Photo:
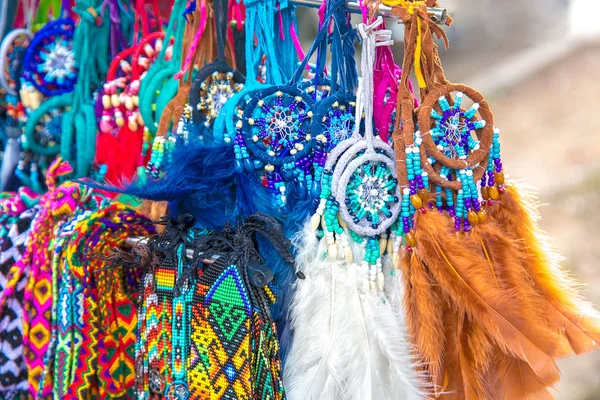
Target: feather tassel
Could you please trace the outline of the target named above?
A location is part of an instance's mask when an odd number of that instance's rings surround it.
[[[392,276],[387,259],[387,277],[384,292],[373,291],[363,284],[367,281],[366,270],[357,264],[328,259],[326,239],[317,240],[310,218],[294,242],[297,249],[297,268],[303,272],[305,279],[297,281],[290,310],[294,338],[285,364],[284,375],[288,399],[422,399],[426,397],[424,380],[417,370],[413,350],[406,338],[403,311],[401,307],[402,289],[400,273]],[[361,257],[364,250],[356,245],[352,247],[355,257]]]
[[[445,399],[504,399],[502,375],[516,376],[517,366],[523,373],[522,396],[534,395],[559,380],[559,373],[554,358],[567,352],[568,343],[547,324],[545,315],[540,316],[538,306],[543,305],[539,295],[529,287],[529,282],[520,263],[520,253],[513,240],[506,238],[494,222],[488,222],[464,234],[456,234],[453,230],[452,221],[439,213],[434,211],[415,216],[417,246],[412,252],[403,251],[401,268],[406,277],[407,289],[404,297],[409,331],[433,384],[435,397]]]
[[[557,332],[564,334],[574,352],[578,354],[595,349],[600,339],[600,314],[593,309],[591,305],[583,300],[578,289],[578,285],[560,266],[561,257],[554,252],[550,244],[548,236],[537,226],[539,215],[534,197],[530,188],[517,186],[514,182],[505,186],[505,192],[498,203],[488,209],[488,213],[495,219],[496,223],[505,228],[505,232],[516,244],[521,249],[519,263],[525,266],[532,286],[547,304],[545,308],[547,317]]]
[[[451,219],[435,211],[415,215],[415,235],[417,246],[410,251],[404,249],[400,266],[406,278],[404,301],[408,330],[434,387],[434,397],[444,399],[551,399],[550,389],[559,379],[559,371],[554,359],[594,349],[600,332],[598,314],[582,300],[576,285],[558,265],[559,257],[551,251],[546,237],[536,225],[537,214],[531,198],[513,185],[508,185],[501,199],[488,209],[489,220],[464,233],[454,233]]]

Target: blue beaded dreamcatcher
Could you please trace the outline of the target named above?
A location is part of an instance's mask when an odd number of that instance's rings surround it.
[[[246,7],[245,32],[245,65],[246,76],[244,88],[232,96],[222,107],[213,125],[213,141],[234,144],[241,141],[236,138],[241,123],[240,118],[247,104],[254,96],[254,92],[266,84],[273,85],[283,84],[287,78],[284,66],[280,64],[278,55],[283,54],[287,57],[295,52],[289,36],[284,36],[282,40],[278,40],[273,34],[276,30],[277,14],[281,15],[281,19],[295,25],[295,6],[281,3],[278,10],[276,1],[270,0],[251,0],[244,3]],[[238,159],[242,159],[242,153],[236,151]],[[243,162],[238,170],[243,171]]]
[[[25,54],[25,77],[38,91],[47,96],[55,96],[73,91],[77,78],[77,68],[75,62],[75,56],[73,48],[73,43],[75,24],[73,20],[64,18],[49,23],[36,33]]]
[[[345,60],[350,54],[348,43],[353,43],[354,37],[347,33],[352,31],[342,10],[342,1],[330,4],[321,28],[311,48],[289,83],[254,91],[237,126],[234,148],[238,173],[256,171],[261,175],[264,184],[274,196],[278,207],[285,208],[287,201],[288,185],[292,185],[300,199],[308,199],[310,193],[314,196],[318,195],[321,176],[321,168],[326,158],[325,154],[335,145],[335,139],[327,145],[327,135],[335,135],[334,130],[339,123],[351,126],[353,117],[341,116],[353,108],[352,99],[352,73],[346,76]],[[333,60],[331,80],[325,80],[325,65],[329,26],[332,26],[332,49],[336,51]],[[302,75],[311,56],[318,51],[315,77],[308,81],[302,81]],[[322,97],[330,95],[329,83],[337,90],[338,81],[343,81],[331,101],[324,101]],[[320,120],[315,122],[314,114],[318,111]],[[321,100],[318,107],[314,98]],[[348,40],[344,48],[343,38]],[[319,156],[315,165],[315,155]]]

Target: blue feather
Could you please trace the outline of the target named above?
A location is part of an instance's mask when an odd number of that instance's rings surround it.
[[[123,189],[94,186],[127,194],[154,201],[169,201],[169,213],[174,217],[187,213],[194,215],[196,227],[204,229],[221,229],[227,222],[236,225],[255,212],[262,212],[273,216],[281,222],[286,237],[290,238],[301,229],[306,218],[310,216],[315,208],[312,200],[298,200],[293,187],[288,188],[288,206],[285,214],[277,208],[271,194],[266,190],[257,176],[249,174],[238,174],[234,167],[235,156],[232,145],[214,143],[204,144],[195,141],[185,145],[177,145],[171,156],[171,162],[164,165],[165,176],[156,180],[149,179],[146,183],[133,182],[126,185]],[[278,300],[272,307],[272,315],[277,325],[281,340],[281,354],[284,358],[291,335],[287,322],[287,311],[295,275],[293,267],[285,263],[277,251],[263,238],[258,237],[257,241],[261,255],[276,277],[276,293]]]

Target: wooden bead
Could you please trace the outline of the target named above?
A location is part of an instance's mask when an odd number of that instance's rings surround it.
[[[418,209],[422,208],[423,204],[423,202],[420,196],[416,194],[412,195],[411,194],[410,198],[412,205],[417,209]]]
[[[131,131],[137,131],[138,127],[138,125],[135,117],[132,116],[128,118],[128,126]]]
[[[499,199],[499,195],[498,188],[495,186],[493,186],[489,188],[489,197],[493,200],[497,200]]]
[[[499,185],[501,185],[505,183],[505,179],[504,174],[503,172],[497,172],[494,174],[495,180],[495,182]]]
[[[477,225],[479,223],[479,219],[476,212],[472,210],[471,209],[468,213],[468,219],[469,223],[473,226]]]
[[[488,217],[486,212],[483,210],[479,210],[481,211],[477,212],[477,216],[480,224],[484,223],[486,222]]]
[[[313,232],[316,232],[320,224],[321,219],[319,215],[320,214],[314,214],[311,218],[311,228]]]
[[[400,253],[395,253],[393,254],[392,263],[393,267],[395,270],[399,270],[401,267],[401,263],[400,265],[401,260]]]
[[[387,246],[387,238],[381,237],[380,236],[379,243],[379,248],[380,254],[384,254],[386,250]]]
[[[328,246],[328,256],[330,260],[336,260],[338,256],[337,242],[336,244],[335,241],[332,245]]]
[[[350,246],[346,246],[344,249],[344,259],[346,262],[351,263],[353,260],[353,254],[351,249]]]
[[[485,186],[481,188],[481,192],[483,199],[488,200],[490,196],[489,193],[489,187]]]
[[[408,232],[406,235],[406,241],[409,247],[415,247],[417,243],[416,244],[416,239],[413,233],[414,232]]]
[[[348,228],[348,226],[346,222],[343,218],[341,214],[338,213],[338,222],[341,228],[346,229]]]
[[[427,189],[420,189],[418,193],[421,198],[423,202],[426,202],[429,194]]]

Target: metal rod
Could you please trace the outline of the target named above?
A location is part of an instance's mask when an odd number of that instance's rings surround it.
[[[436,8],[428,7],[428,13],[432,20],[438,24],[445,24],[447,20],[447,12],[445,8]],[[302,6],[314,8],[319,8],[323,3],[319,0],[291,0],[292,3],[298,6]],[[392,13],[392,8],[381,4],[378,9],[378,14],[387,18],[399,18]],[[345,7],[348,12],[355,13],[361,13],[360,5],[356,2],[350,1],[345,4]]]
[[[148,243],[148,238],[142,237],[130,237],[125,239],[124,246],[126,248],[132,248],[139,243],[143,245]],[[205,259],[201,262],[204,264],[212,264],[219,258],[218,254],[210,259]],[[194,255],[194,251],[190,249],[186,249],[186,257],[189,259],[193,259]],[[199,256],[203,253],[198,253]]]

